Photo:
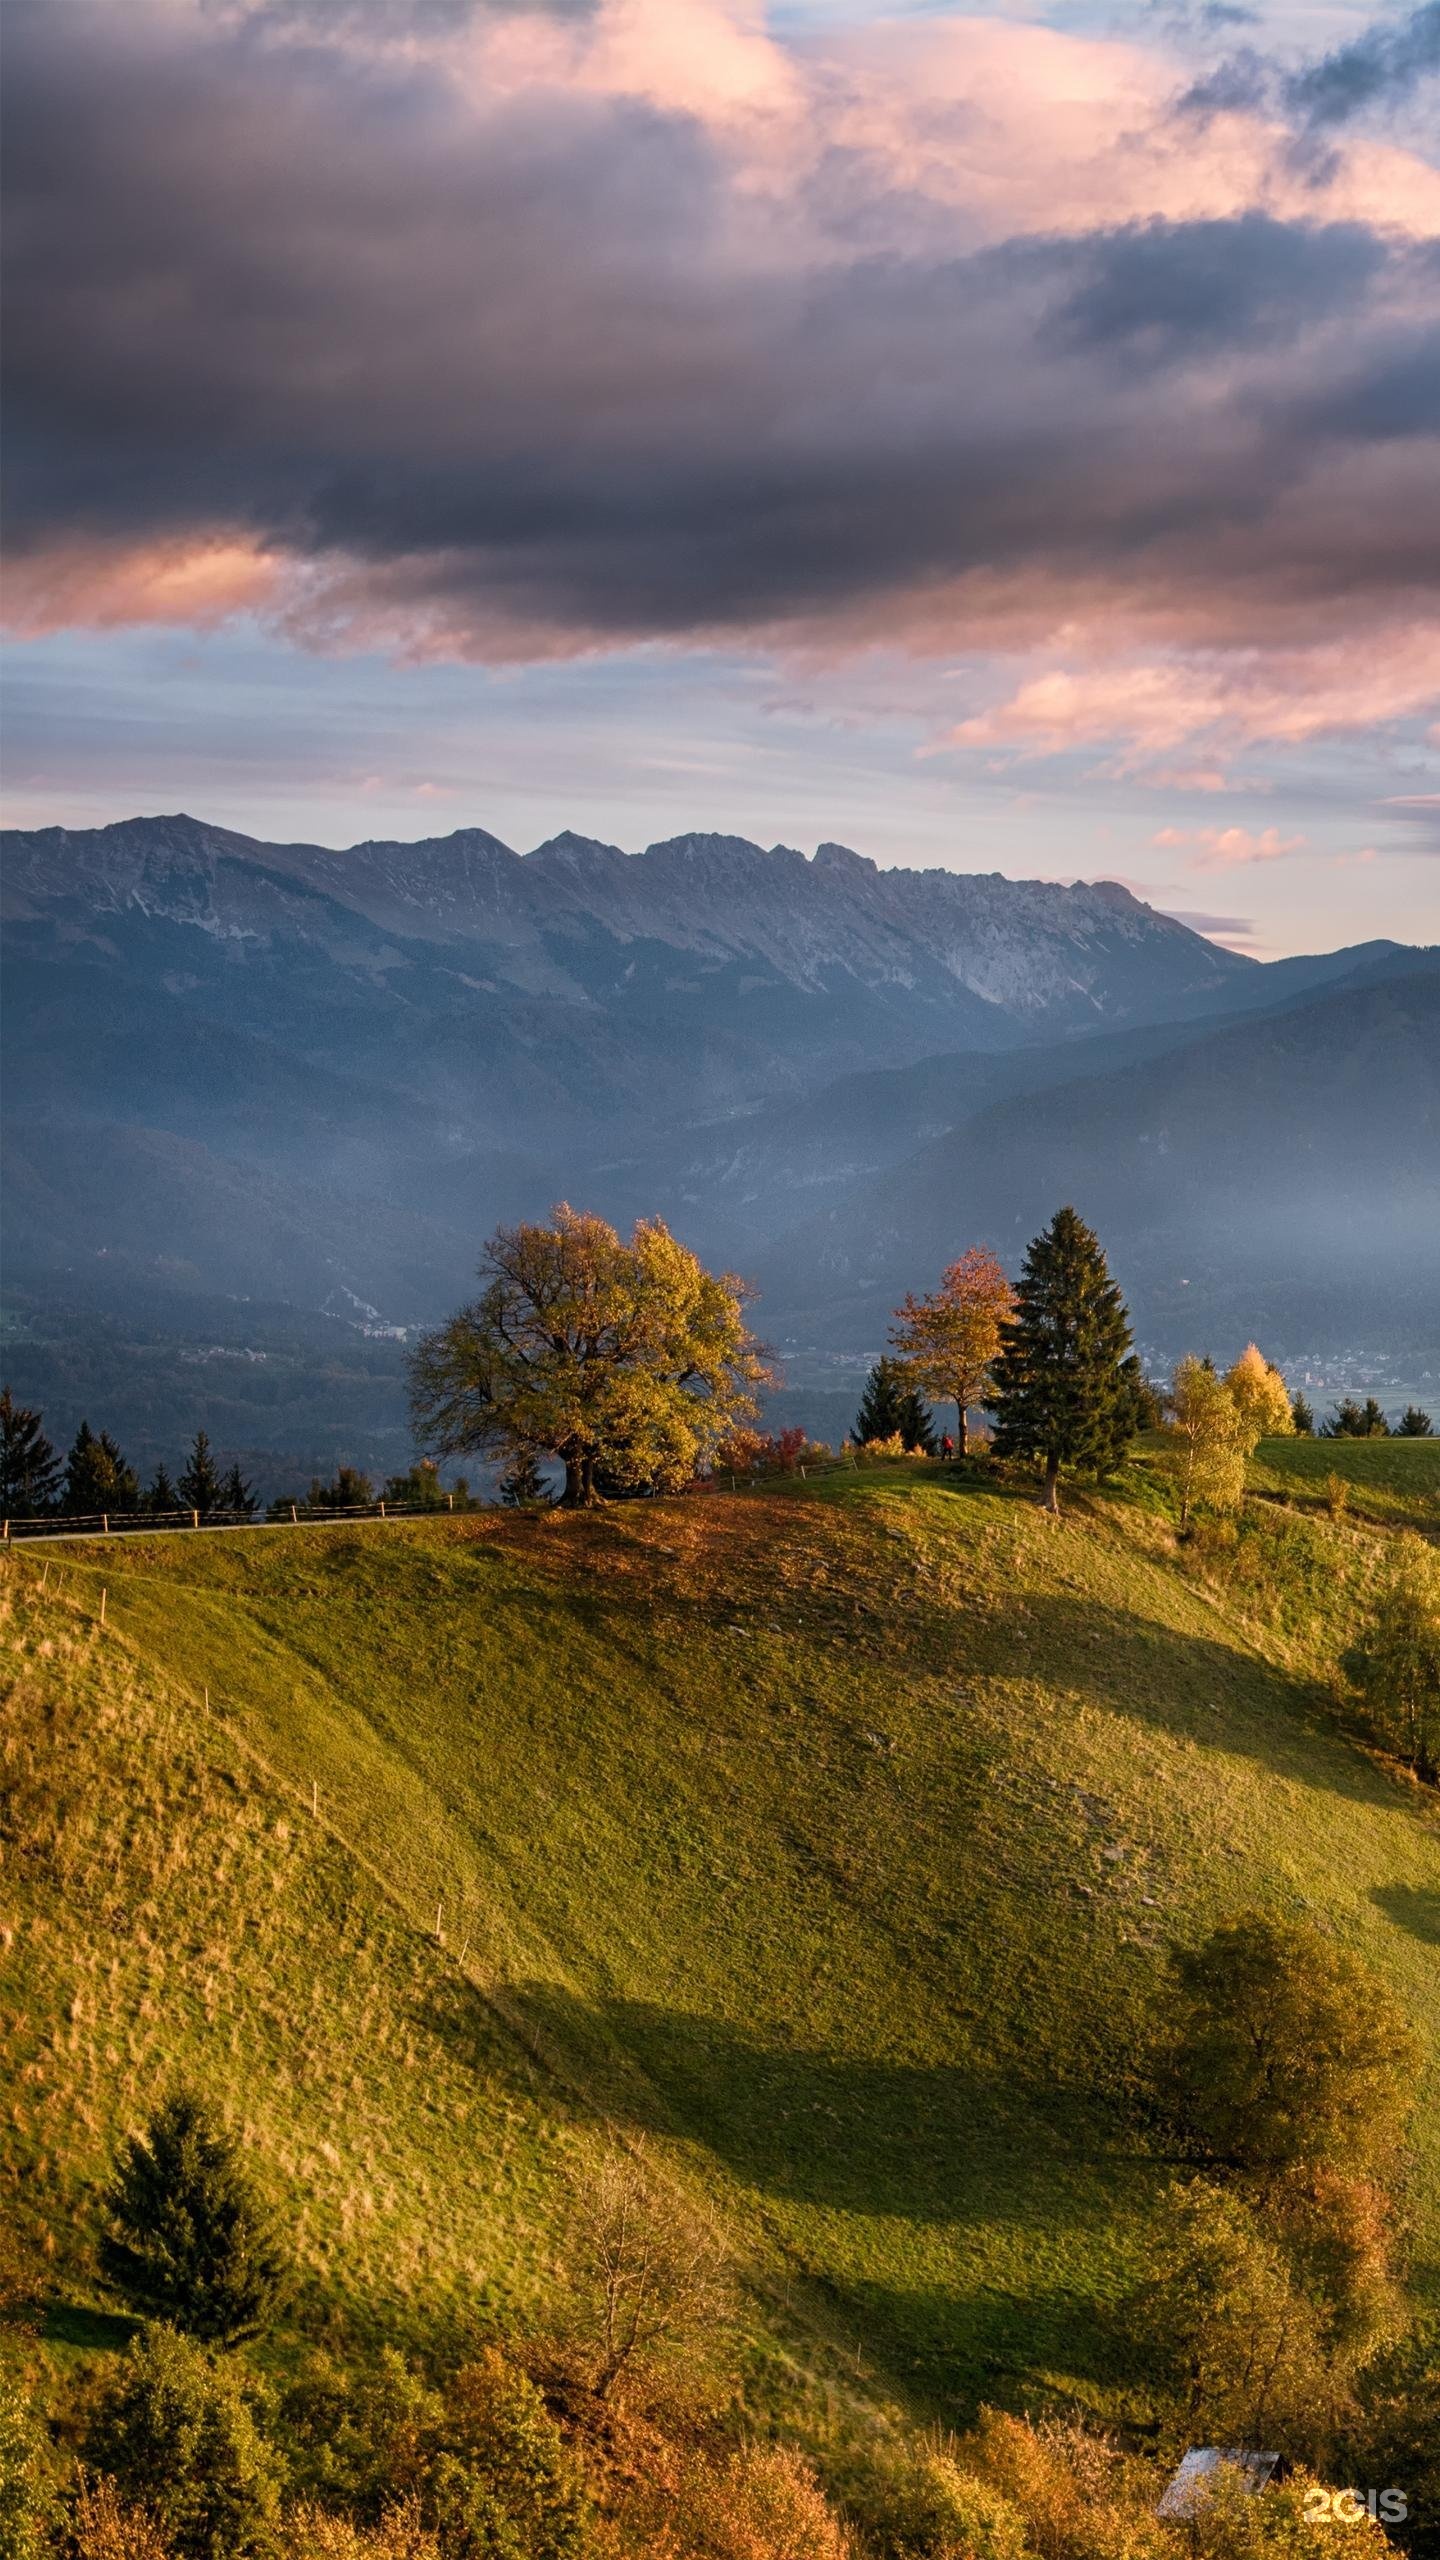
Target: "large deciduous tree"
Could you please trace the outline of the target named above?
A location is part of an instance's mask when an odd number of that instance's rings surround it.
[[[420,1341],[410,1361],[411,1406],[418,1440],[443,1456],[469,1452],[512,1459],[551,1454],[565,1467],[564,1502],[574,1505],[595,1501],[602,1481],[625,1489],[675,1490],[688,1481],[735,1424],[755,1413],[755,1391],[771,1374],[745,1320],[746,1288],[733,1274],[714,1275],[657,1220],[638,1222],[627,1244],[605,1220],[559,1205],[550,1223],[501,1228],[488,1242],[480,1268],[481,1294]]]
[[[1046,1508],[1058,1513],[1058,1481],[1062,1467],[1108,1472],[1119,1463],[1138,1425],[1141,1371],[1133,1353],[1127,1311],[1098,1239],[1068,1205],[1029,1246],[1017,1288],[1014,1314],[1002,1325],[1002,1346],[993,1368],[996,1454],[1039,1459],[1045,1464]]]
[[[993,1364],[1000,1351],[1003,1324],[1013,1311],[1014,1292],[997,1257],[987,1247],[973,1246],[947,1267],[935,1292],[925,1297],[907,1295],[896,1314],[890,1337],[897,1356],[917,1390],[933,1400],[954,1401],[957,1411],[957,1447],[962,1458],[968,1451],[967,1407],[988,1402]]]

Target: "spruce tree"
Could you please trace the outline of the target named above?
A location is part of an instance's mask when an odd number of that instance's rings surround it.
[[[159,1515],[174,1514],[181,1508],[179,1494],[162,1462],[157,1466],[154,1477],[145,1498],[145,1507],[149,1512]]]
[[[853,1429],[853,1439],[858,1446],[899,1436],[908,1388],[898,1362],[883,1356],[869,1371]]]
[[[196,1512],[203,1519],[223,1506],[225,1488],[213,1458],[207,1434],[202,1430],[197,1432],[187,1464],[179,1480],[178,1488],[182,1506]]]
[[[1433,1428],[1431,1416],[1422,1409],[1412,1405],[1406,1408],[1396,1429],[1396,1436],[1411,1438],[1422,1438],[1431,1436]]]
[[[1067,1205],[1029,1246],[1017,1291],[1015,1315],[1004,1327],[1002,1349],[994,1368],[995,1453],[1044,1460],[1047,1510],[1058,1512],[1058,1481],[1062,1467],[1108,1472],[1119,1463],[1134,1432],[1138,1403],[1139,1365],[1132,1352],[1127,1311],[1096,1236]]]
[[[96,1436],[83,1420],[67,1457],[63,1510],[72,1517],[130,1511],[139,1504],[138,1478],[107,1431]]]
[[[197,2097],[183,2089],[162,2102],[143,2135],[131,2138],[118,2161],[105,2201],[106,2228],[99,2248],[105,2277],[136,2309],[210,2343],[229,2344],[259,2332],[281,2295],[285,2265],[241,2163],[238,2144]]]
[[[1292,1401],[1291,1409],[1294,1432],[1299,1436],[1313,1436],[1315,1432],[1315,1419],[1313,1409],[1302,1393],[1297,1392]]]
[[[509,1508],[545,1502],[548,1498],[548,1489],[532,1451],[523,1451],[516,1454],[500,1478],[499,1489],[501,1503]]]
[[[0,1511],[7,1517],[30,1517],[44,1514],[52,1505],[59,1487],[61,1471],[53,1446],[44,1433],[40,1411],[18,1405],[8,1384],[0,1390]]]
[[[903,1446],[910,1452],[933,1457],[937,1452],[938,1444],[934,1430],[931,1410],[915,1388],[907,1388],[901,1402],[899,1428]]]
[[[258,1502],[252,1488],[243,1477],[237,1461],[225,1479],[222,1489],[221,1507],[228,1512],[237,1513],[247,1520],[253,1517],[258,1507]]]

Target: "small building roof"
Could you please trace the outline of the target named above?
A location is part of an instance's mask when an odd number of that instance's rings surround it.
[[[1169,2520],[1187,2520],[1202,2511],[1217,2476],[1224,2469],[1237,2474],[1246,2493],[1254,2494],[1270,2481],[1280,2461],[1279,2453],[1247,2448],[1198,2448],[1187,2451],[1157,2506],[1157,2516]]]

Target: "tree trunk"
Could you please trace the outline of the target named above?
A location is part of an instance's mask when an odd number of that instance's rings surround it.
[[[957,1456],[964,1460],[968,1454],[967,1409],[963,1401],[957,1400]]]
[[[1044,1509],[1049,1513],[1058,1517],[1060,1508],[1058,1500],[1059,1458],[1053,1453],[1047,1453],[1046,1464]]]

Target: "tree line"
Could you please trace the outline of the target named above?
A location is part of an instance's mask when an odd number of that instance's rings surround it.
[[[501,1499],[519,1504],[547,1498],[547,1466],[563,1471],[560,1500],[571,1507],[623,1494],[675,1492],[733,1457],[777,1372],[747,1320],[751,1292],[735,1273],[713,1273],[658,1220],[638,1220],[627,1243],[607,1221],[560,1204],[550,1220],[499,1228],[482,1254],[480,1295],[421,1338],[408,1363],[411,1416],[423,1459],[404,1476],[388,1479],[384,1499],[426,1509],[442,1501],[436,1458],[472,1455],[502,1462]],[[933,1293],[907,1296],[894,1317],[890,1352],[870,1373],[853,1435],[858,1445],[967,1457],[971,1409],[989,1411],[993,1454],[1037,1465],[1053,1513],[1064,1473],[1111,1474],[1141,1431],[1170,1420],[1186,1451],[1182,1505],[1218,1493],[1263,1435],[1314,1430],[1314,1416],[1252,1344],[1222,1381],[1208,1359],[1184,1359],[1164,1392],[1143,1376],[1126,1307],[1097,1235],[1066,1205],[1030,1243],[1014,1285],[990,1248],[972,1246],[947,1267]],[[202,1431],[174,1483],[162,1465],[145,1493],[112,1437],[83,1423],[62,1465],[35,1410],[19,1406],[8,1388],[0,1399],[0,1505],[7,1517],[181,1512],[251,1518],[258,1505],[237,1464],[222,1476]],[[376,1499],[368,1476],[343,1467],[329,1486],[312,1481],[307,1509],[359,1508]],[[1337,1437],[1388,1435],[1386,1416],[1374,1398],[1340,1403],[1321,1433]],[[1399,1424],[1400,1436],[1429,1436],[1431,1417],[1412,1405]],[[956,1437],[936,1435],[932,1407],[954,1404]]]

